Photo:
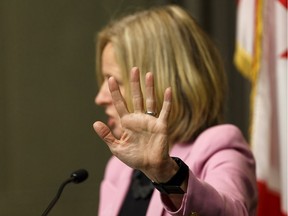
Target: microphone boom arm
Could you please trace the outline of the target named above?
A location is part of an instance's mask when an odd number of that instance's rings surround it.
[[[70,177],[70,178],[66,180],[66,181],[61,184],[56,195],[52,201],[50,203],[46,209],[43,213],[42,216],[46,216],[54,206],[60,197],[62,193],[65,186],[71,182],[73,182],[74,178],[72,177]]]
[[[65,186],[70,183],[73,182],[77,184],[82,182],[86,180],[88,177],[88,172],[84,169],[79,169],[71,174],[70,178],[63,182],[60,186],[56,195],[52,201],[50,203],[46,209],[41,216],[47,216],[50,211],[54,206],[60,197],[62,193]]]

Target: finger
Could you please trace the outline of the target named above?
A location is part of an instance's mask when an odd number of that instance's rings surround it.
[[[164,95],[164,99],[161,111],[159,117],[162,121],[166,122],[168,121],[168,117],[170,113],[171,109],[172,101],[172,92],[171,87],[170,87],[166,89]]]
[[[93,124],[93,127],[95,131],[98,135],[108,146],[111,150],[113,144],[115,144],[117,140],[112,133],[108,126],[103,123],[99,121],[98,121]]]
[[[156,112],[156,104],[154,88],[154,78],[152,73],[150,72],[149,71],[146,75],[145,83],[146,85],[146,108],[147,112]]]
[[[136,113],[143,112],[143,97],[141,89],[140,80],[139,69],[135,67],[131,69],[131,85],[132,101],[135,114]]]
[[[114,77],[110,77],[108,80],[109,89],[110,91],[113,103],[120,117],[125,116],[123,115],[128,114],[128,111],[127,106],[125,100],[122,95],[120,91],[119,86]]]

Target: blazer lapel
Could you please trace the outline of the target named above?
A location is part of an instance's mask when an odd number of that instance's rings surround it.
[[[151,198],[150,203],[147,210],[146,216],[160,216],[162,215],[164,210],[162,202],[160,196],[160,194],[155,188]]]
[[[105,199],[104,203],[106,203],[106,205],[101,211],[100,215],[103,216],[117,216],[124,200],[130,183],[130,179],[132,174],[132,169],[126,166],[126,167],[121,168],[124,170],[115,170],[115,172],[119,172],[119,180],[116,180],[117,184],[113,185],[111,185],[105,186],[105,193],[103,190],[103,198]],[[108,182],[103,182],[104,185]]]

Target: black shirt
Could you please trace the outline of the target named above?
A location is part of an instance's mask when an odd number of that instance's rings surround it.
[[[154,187],[151,182],[142,172],[138,170],[134,170],[128,192],[120,210],[118,216],[136,216],[134,215],[141,216],[145,216],[147,211],[148,206],[151,198]]]

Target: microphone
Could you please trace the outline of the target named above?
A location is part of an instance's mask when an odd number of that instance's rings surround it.
[[[46,216],[54,206],[60,197],[61,194],[64,188],[67,184],[72,182],[77,184],[82,182],[86,180],[88,177],[88,172],[84,169],[79,169],[71,174],[70,177],[61,184],[56,195],[52,201],[50,203],[46,209],[43,213],[42,216]]]

